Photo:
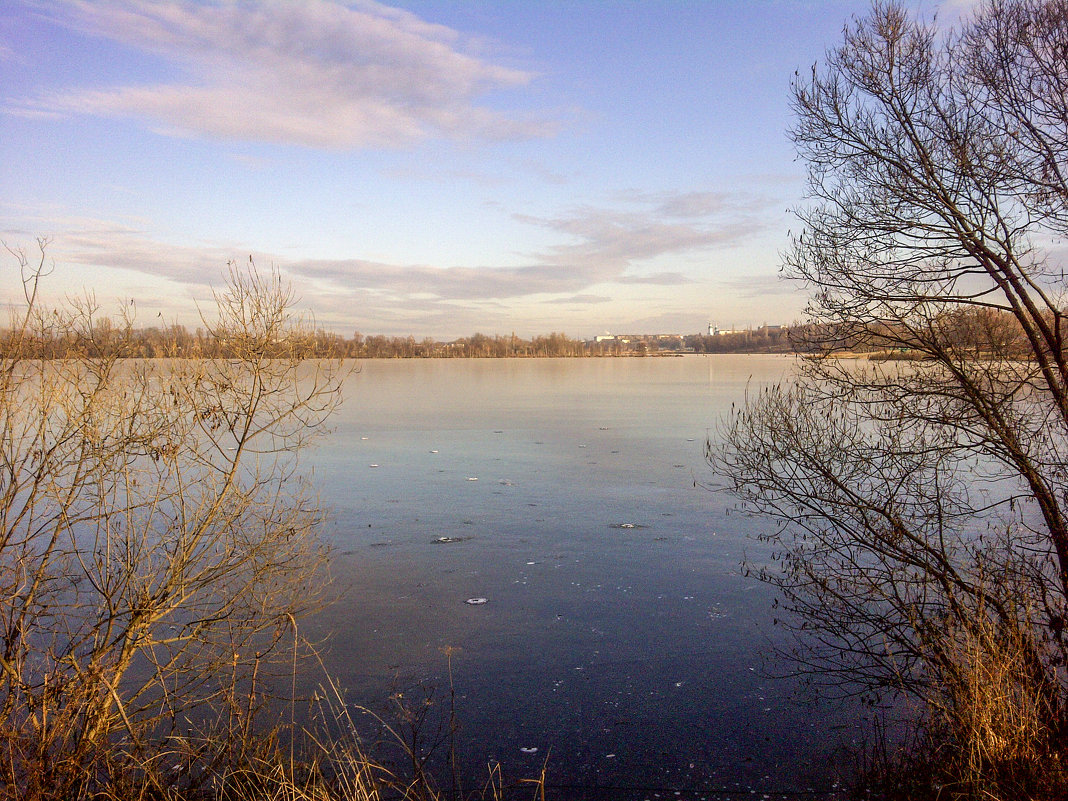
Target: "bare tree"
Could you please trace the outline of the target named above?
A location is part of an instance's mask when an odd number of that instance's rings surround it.
[[[37,289],[47,270],[43,241],[38,261],[13,248],[26,291],[23,306],[13,314],[0,357],[0,745],[4,746],[1,783],[16,788],[31,780],[56,783],[51,792],[63,796],[62,782],[90,774],[80,769],[116,748],[134,749],[180,725],[191,708],[202,708],[239,685],[247,688],[246,702],[254,704],[257,673],[284,637],[292,638],[294,618],[317,604],[324,551],[314,533],[320,517],[314,495],[298,478],[298,453],[317,434],[340,399],[338,364],[301,361],[311,334],[292,312],[293,294],[278,278],[231,265],[226,288],[216,295],[217,316],[203,322],[231,358],[147,360],[123,358],[133,329],[129,315],[116,323],[103,317],[91,296],[54,309],[43,307]],[[56,359],[26,358],[35,340],[67,343]]]
[[[795,381],[757,393],[724,425],[722,445],[709,451],[712,464],[749,509],[775,517],[781,525],[769,535],[778,559],[760,575],[781,590],[784,623],[798,632],[799,656],[815,677],[854,688],[901,691],[914,695],[964,729],[978,660],[1014,659],[1013,685],[1040,720],[1043,737],[1063,737],[1066,720],[1065,674],[1068,585],[1068,363],[1065,352],[1064,272],[1052,244],[1068,230],[1065,147],[1068,142],[1068,4],[1055,0],[992,0],[958,30],[945,31],[915,18],[895,2],[876,2],[868,16],[849,25],[822,65],[794,81],[794,142],[809,171],[808,202],[796,212],[804,225],[785,258],[785,273],[812,290],[803,362]],[[843,342],[886,361],[833,358]]]

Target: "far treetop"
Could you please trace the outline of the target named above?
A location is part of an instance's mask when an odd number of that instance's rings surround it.
[[[891,352],[873,351],[859,333],[825,325],[797,324],[792,326],[766,325],[751,329],[686,335],[672,334],[640,334],[606,335],[582,341],[558,332],[526,339],[513,335],[488,336],[480,333],[450,341],[355,334],[350,338],[322,330],[304,330],[276,346],[290,358],[482,358],[591,357],[677,355],[689,353],[801,353],[811,352],[865,355],[875,358],[910,358],[915,355],[905,346]],[[203,327],[192,330],[179,324],[143,328],[129,321],[95,317],[91,328],[50,337],[42,335],[20,344],[27,357],[48,358],[111,355],[133,358],[228,358],[228,348]],[[999,339],[1013,342],[1021,337],[1017,327],[996,312],[985,310],[970,313],[984,320],[945,320],[959,335],[957,344],[982,357],[992,343],[981,342],[974,332],[996,332]],[[11,338],[10,331],[0,331],[0,343]]]
[[[450,341],[356,334],[349,338],[322,330],[308,331],[300,335],[301,342],[285,342],[286,354],[299,352],[308,358],[495,358],[522,357],[589,357],[674,355],[687,353],[792,352],[787,327],[766,325],[752,330],[689,335],[669,334],[632,334],[604,336],[582,341],[558,332],[524,339],[513,334],[489,336],[480,333]],[[141,327],[129,321],[115,321],[100,316],[95,319],[92,329],[50,338],[42,337],[23,344],[29,354],[41,358],[62,358],[74,355],[119,355],[132,358],[227,358],[227,347],[203,328],[191,330],[181,324]],[[9,338],[9,333],[2,332],[0,339]]]

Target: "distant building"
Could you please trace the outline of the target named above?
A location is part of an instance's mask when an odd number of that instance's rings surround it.
[[[736,329],[728,329],[720,328],[713,323],[709,322],[708,331],[709,336],[717,336],[733,334],[744,333],[742,330]]]

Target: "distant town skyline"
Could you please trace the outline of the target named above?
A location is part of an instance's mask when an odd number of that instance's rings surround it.
[[[727,327],[793,322],[804,308],[803,290],[778,279],[779,261],[805,181],[788,139],[790,81],[839,41],[843,25],[869,4],[834,0],[458,3],[441,0],[257,3],[126,0],[10,0],[0,8],[0,234],[7,246],[33,249],[36,236],[47,236],[56,266],[44,289],[51,299],[92,290],[106,311],[133,299],[141,322],[174,321],[193,326],[231,260],[281,272],[319,325],[332,331],[442,338],[487,334],[696,333],[715,323]],[[13,258],[1,254],[0,302],[17,299],[20,288]],[[920,13],[953,20],[970,2],[920,3]]]

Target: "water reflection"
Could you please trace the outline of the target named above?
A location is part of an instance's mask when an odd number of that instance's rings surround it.
[[[793,363],[783,357],[698,356],[660,359],[397,361],[367,362],[350,382],[337,431],[314,458],[315,482],[334,517],[327,534],[336,548],[333,570],[343,599],[313,623],[315,633],[331,634],[327,665],[357,702],[381,709],[391,692],[431,686],[438,702],[448,697],[446,649],[450,651],[465,770],[473,787],[484,777],[486,760],[502,760],[508,773],[534,775],[549,754],[549,775],[559,797],[652,797],[653,789],[698,796],[714,789],[804,789],[811,781],[826,786],[826,753],[853,733],[842,709],[806,702],[790,683],[766,680],[760,661],[778,634],[770,626],[768,589],[739,573],[743,553],[759,561],[760,547],[748,537],[760,523],[729,512],[730,499],[708,492],[703,450],[711,425],[747,390],[784,377]]]

